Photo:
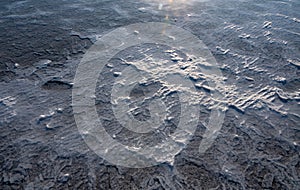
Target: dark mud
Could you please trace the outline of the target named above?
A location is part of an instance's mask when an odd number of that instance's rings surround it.
[[[52,1],[40,0],[9,1],[3,0],[0,5],[0,189],[198,189],[299,189],[300,185],[300,111],[299,107],[300,93],[299,73],[300,53],[300,3],[296,0],[268,0],[188,1],[163,1],[162,6],[156,0],[132,1],[122,1],[56,0]],[[186,29],[201,39],[208,47],[216,59],[226,80],[224,88],[227,110],[220,134],[205,154],[199,154],[198,150],[210,111],[209,104],[203,103],[199,125],[194,136],[183,151],[176,155],[173,165],[167,163],[143,169],[133,169],[111,165],[90,150],[79,133],[74,120],[72,108],[72,86],[77,66],[85,52],[101,36],[119,27],[134,23],[149,22],[167,22]],[[109,89],[112,81],[118,74],[122,67],[117,58],[113,60],[114,68],[109,65],[100,81]],[[96,105],[98,113],[112,117],[103,105],[108,105],[110,96],[109,91],[98,89]],[[138,101],[149,92],[157,90],[155,86],[137,86],[130,96]],[[146,108],[134,112],[136,118],[142,120],[150,116]],[[213,90],[203,85],[200,78],[191,77],[205,94]],[[178,122],[176,116],[169,124],[170,130]],[[180,105],[173,104],[173,110],[175,117]],[[120,142],[126,137],[126,133],[119,133]],[[166,101],[176,100],[176,96],[171,95]]]

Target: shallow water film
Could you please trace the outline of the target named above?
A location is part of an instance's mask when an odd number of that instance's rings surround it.
[[[300,188],[300,74],[300,0],[109,0],[23,0],[0,0],[0,189],[118,189],[166,189],[225,190],[229,189],[256,190],[264,189],[295,190]]]

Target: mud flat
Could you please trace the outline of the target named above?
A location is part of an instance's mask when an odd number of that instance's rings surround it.
[[[133,1],[129,0],[109,1],[70,0],[38,1],[31,0],[17,1],[1,0],[0,5],[0,175],[0,189],[206,189],[298,189],[300,185],[300,146],[300,81],[299,76],[300,48],[300,2],[296,0],[259,0],[163,1],[149,0]],[[159,134],[140,136],[122,128],[114,118],[110,100],[113,81],[122,76],[122,71],[128,64],[141,69],[141,60],[151,63],[155,62],[150,56],[160,57],[161,62],[167,61],[179,67],[183,73],[195,84],[197,101],[200,107],[200,116],[196,131],[192,138],[176,156],[159,165],[146,168],[136,169],[113,165],[98,156],[88,147],[77,129],[72,108],[72,91],[75,74],[80,61],[89,48],[102,36],[119,27],[141,22],[165,22],[186,29],[203,41],[216,59],[223,76],[219,78],[195,72],[191,69],[188,56],[164,46],[150,44],[129,48],[117,55],[107,64],[98,80],[95,98],[97,113],[103,117],[107,133],[121,143],[134,147],[163,141],[164,136],[172,135],[178,124],[180,116],[180,104],[178,95],[169,90],[162,92],[169,113],[166,124]],[[163,82],[157,77],[155,82],[147,81],[136,86],[130,95],[132,106],[131,114],[141,122],[150,118],[149,102],[143,101],[145,97],[152,96],[161,89]],[[222,127],[212,145],[205,153],[199,154],[199,146],[206,131],[210,112],[216,106],[222,107],[225,115]],[[224,85],[216,87],[209,86],[207,80],[222,80]],[[212,91],[224,94],[224,98],[220,101],[209,96]],[[154,73],[159,74],[162,65],[154,65]],[[165,72],[172,71],[172,66],[168,66]],[[208,64],[202,63],[202,67],[209,68]]]

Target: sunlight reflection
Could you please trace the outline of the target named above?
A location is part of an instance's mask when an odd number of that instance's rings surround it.
[[[151,7],[141,8],[144,10],[148,10],[153,13],[158,13],[158,12],[162,13],[166,15],[166,20],[168,20],[170,16],[183,16],[182,13],[187,11],[191,9],[196,3],[202,2],[206,2],[209,0],[141,0],[144,2],[150,5]]]
[[[195,2],[203,2],[207,0],[142,0],[151,6],[150,12],[157,13],[163,14],[165,17],[164,21],[165,20],[167,22],[171,21],[172,19],[176,21],[176,17],[180,16],[185,17],[189,14],[186,14],[181,11],[187,11],[193,6]],[[164,31],[161,32],[164,33]]]
[[[156,5],[158,8],[158,10],[174,10],[183,9],[188,5],[193,5],[191,4],[197,0],[143,0],[146,2],[152,5]]]

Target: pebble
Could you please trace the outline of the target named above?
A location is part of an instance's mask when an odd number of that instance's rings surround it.
[[[70,174],[67,173],[62,175],[58,178],[58,181],[62,183],[66,183],[70,178]]]
[[[112,74],[116,77],[117,77],[121,75],[121,72],[115,72]]]

